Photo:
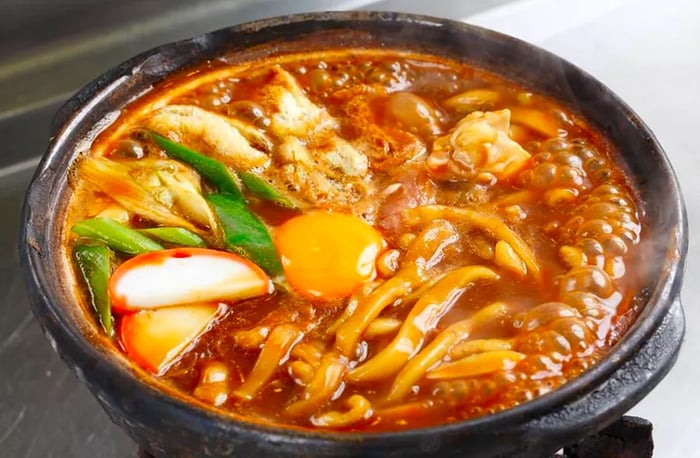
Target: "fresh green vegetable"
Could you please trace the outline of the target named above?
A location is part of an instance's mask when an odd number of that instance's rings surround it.
[[[225,194],[213,194],[206,196],[207,201],[212,205],[219,218],[224,235],[224,241],[229,249],[242,255],[253,261],[269,274],[274,277],[282,274],[282,268],[278,254],[266,227],[255,215],[248,210],[245,203],[234,199]]]
[[[112,268],[113,252],[107,247],[100,245],[76,245],[73,251],[74,257],[89,291],[92,305],[105,332],[110,338],[114,336],[114,331],[111,307],[108,291],[108,283]]]
[[[222,193],[227,194],[235,200],[244,201],[244,197],[232,173],[223,163],[202,154],[194,151],[180,144],[176,143],[161,135],[151,132],[152,139],[165,151],[168,156],[181,161],[191,166],[201,174],[206,179]]]
[[[287,208],[296,209],[297,207],[293,202],[282,194],[265,180],[254,173],[246,172],[239,172],[238,176],[249,191],[256,196],[262,199],[270,201],[280,206]]]
[[[157,228],[140,229],[138,232],[158,239],[164,242],[176,245],[190,247],[206,247],[207,245],[205,241],[198,235],[186,229],[178,227],[155,227]]]
[[[165,249],[161,245],[142,234],[119,223],[111,219],[98,217],[81,221],[73,225],[72,231],[78,235],[102,241],[114,250],[128,254],[135,255],[147,252]]]

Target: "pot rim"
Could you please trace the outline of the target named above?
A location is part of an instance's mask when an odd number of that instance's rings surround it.
[[[387,441],[429,436],[438,433],[462,433],[492,428],[497,425],[523,422],[576,399],[598,386],[632,356],[643,343],[657,328],[679,294],[688,243],[686,210],[675,174],[666,154],[651,131],[629,106],[608,88],[585,71],[552,53],[513,37],[462,22],[421,15],[375,11],[305,13],[258,20],[224,28],[195,37],[159,46],[136,56],[112,68],[80,90],[61,107],[53,121],[51,142],[36,171],[27,193],[22,213],[19,242],[20,258],[27,285],[38,298],[32,299],[32,310],[52,345],[78,374],[87,365],[99,376],[111,378],[125,389],[132,390],[146,402],[156,403],[173,415],[194,415],[197,421],[193,428],[205,429],[214,426],[223,430],[265,435],[265,441],[272,436],[278,441],[352,442],[373,440]],[[633,325],[602,360],[582,374],[549,393],[514,407],[489,415],[442,425],[397,431],[345,433],[288,428],[239,420],[186,402],[164,392],[106,356],[88,340],[78,324],[62,311],[60,292],[50,286],[51,271],[48,259],[57,254],[43,234],[44,227],[37,228],[32,223],[33,205],[51,190],[56,174],[66,172],[56,167],[60,160],[75,156],[69,135],[81,122],[81,116],[101,101],[114,85],[118,85],[123,77],[152,57],[172,48],[185,48],[189,45],[200,46],[207,43],[206,38],[226,33],[256,33],[263,30],[296,23],[326,21],[339,23],[338,29],[347,28],[353,21],[382,22],[386,20],[425,27],[446,27],[458,32],[478,32],[493,41],[511,43],[558,61],[562,66],[582,75],[610,97],[648,139],[651,152],[659,158],[659,173],[666,174],[672,185],[672,199],[678,216],[659,278]],[[58,348],[54,335],[58,335],[64,347]],[[190,58],[192,65],[201,58]]]

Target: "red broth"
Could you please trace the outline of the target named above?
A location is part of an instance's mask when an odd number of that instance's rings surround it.
[[[175,389],[250,420],[284,426],[349,431],[399,430],[454,422],[507,409],[554,390],[598,362],[623,331],[639,290],[639,276],[628,266],[635,261],[642,232],[636,197],[607,140],[570,110],[551,99],[477,68],[435,57],[382,50],[359,50],[291,56],[238,66],[217,60],[174,76],[122,110],[120,117],[93,143],[90,154],[126,167],[127,175],[176,216],[188,221],[210,249],[236,251],[222,239],[222,234],[182,209],[176,192],[154,171],[192,177],[197,194],[214,193],[218,186],[183,163],[176,164],[148,134],[149,129],[225,164],[231,171],[254,171],[299,208],[285,208],[245,191],[249,210],[263,222],[284,262],[287,281],[277,276],[273,294],[221,302],[210,323],[153,374]],[[167,226],[118,196],[129,188],[90,179],[79,162],[72,179],[75,193],[67,226],[97,216],[113,218],[134,229]],[[254,154],[229,154],[209,120],[189,116],[203,112],[231,120]],[[368,275],[341,264],[365,248],[375,234],[382,239]],[[307,220],[289,241],[281,235],[291,220],[319,213],[343,214],[361,223]],[[131,354],[120,328],[131,313],[115,312],[116,344]],[[177,121],[154,122],[162,107],[185,106]],[[81,244],[105,244],[73,233],[66,238],[69,249]],[[114,267],[133,256],[114,250]],[[247,161],[259,153],[266,163],[251,166]],[[90,291],[84,281],[80,297],[90,303]],[[327,246],[337,251],[313,254]],[[263,377],[252,389],[250,378]],[[162,242],[164,249],[178,244]]]

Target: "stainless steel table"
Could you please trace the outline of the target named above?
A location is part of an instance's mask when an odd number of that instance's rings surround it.
[[[589,71],[626,99],[652,127],[674,163],[687,199],[691,231],[700,224],[700,156],[696,132],[700,129],[700,85],[698,78],[700,74],[700,5],[691,0],[586,0],[496,0],[464,1],[378,0],[330,1],[318,0],[276,1],[130,0],[5,0],[0,6],[0,214],[4,215],[0,228],[0,290],[5,293],[0,305],[0,457],[135,457],[137,447],[107,419],[85,388],[72,376],[51,349],[31,317],[17,265],[16,236],[21,199],[39,155],[46,146],[49,119],[64,98],[105,69],[138,52],[158,44],[254,18],[310,10],[361,8],[400,10],[461,19],[514,35],[556,52]],[[654,422],[657,457],[700,457],[696,436],[700,428],[700,397],[697,392],[700,370],[694,350],[700,348],[700,311],[694,302],[700,298],[700,286],[691,280],[700,276],[700,253],[692,237],[683,297],[688,318],[688,335],[678,363],[664,382],[632,412]]]

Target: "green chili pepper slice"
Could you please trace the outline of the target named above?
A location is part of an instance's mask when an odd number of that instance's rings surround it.
[[[214,209],[221,223],[227,248],[251,260],[273,277],[281,275],[283,271],[276,248],[266,227],[254,214],[249,211],[244,202],[238,201],[225,194],[212,194],[205,197]]]
[[[116,251],[131,255],[135,255],[164,249],[163,246],[140,233],[123,225],[112,219],[107,218],[98,217],[81,221],[73,225],[71,230],[79,236],[95,239],[104,242],[107,246]]]
[[[100,323],[107,335],[111,338],[114,336],[114,329],[109,296],[108,291],[108,282],[111,274],[114,254],[109,248],[101,245],[76,245],[73,250],[74,258],[89,291],[92,306],[96,313]]]
[[[238,172],[238,176],[249,191],[254,195],[260,198],[274,203],[285,208],[296,209],[297,207],[290,199],[283,195],[275,188],[261,177],[253,173],[247,172]]]
[[[156,228],[139,229],[138,232],[157,239],[161,241],[175,245],[187,247],[206,247],[207,245],[205,241],[198,235],[184,228],[176,227],[154,227]]]
[[[243,201],[245,200],[243,195],[231,171],[222,163],[198,152],[192,150],[165,137],[154,132],[149,133],[152,138],[165,152],[170,157],[181,161],[191,166],[222,193],[230,195],[233,199]]]

